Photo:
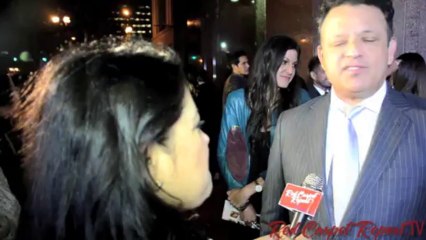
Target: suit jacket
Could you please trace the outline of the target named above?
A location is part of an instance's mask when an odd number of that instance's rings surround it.
[[[313,85],[314,84],[309,84],[307,87],[307,91],[311,99],[316,97],[321,96],[321,95]]]
[[[370,221],[379,227],[399,227],[408,221],[426,221],[426,101],[409,94],[403,94],[388,88],[377,122],[368,154],[341,225],[344,226],[351,222]],[[327,120],[330,101],[330,95],[324,95],[294,109],[284,112],[279,118],[277,123],[276,132],[269,159],[267,175],[263,195],[261,221],[263,235],[270,232],[269,223],[280,219],[281,207],[277,204],[286,182],[300,185],[309,173],[314,173],[321,177],[325,180],[325,163]],[[324,197],[314,219],[323,227],[335,225],[334,220],[332,193],[326,184],[324,190]],[[360,232],[366,228],[352,228],[349,239],[367,238],[362,233],[371,234],[371,232]],[[416,236],[421,239],[426,239],[426,230],[421,237]],[[391,239],[403,239],[392,235]],[[410,230],[406,226],[405,233]],[[317,235],[314,239],[321,238]]]

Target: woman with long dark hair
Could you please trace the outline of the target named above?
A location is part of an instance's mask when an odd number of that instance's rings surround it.
[[[200,231],[184,220],[182,212],[199,206],[210,194],[212,187],[211,176],[208,169],[208,138],[200,129],[200,120],[194,103],[187,88],[180,61],[173,51],[141,40],[122,43],[112,40],[93,43],[67,52],[53,59],[24,89],[22,102],[18,106],[17,115],[24,137],[25,168],[29,183],[29,201],[20,231],[20,239],[117,239],[207,239]]]
[[[218,154],[220,168],[228,187],[228,198],[235,207],[240,210],[242,218],[249,223],[255,221],[255,207],[259,212],[260,202],[260,194],[254,193],[261,192],[267,167],[268,155],[274,132],[276,120],[281,112],[309,100],[308,94],[297,86],[300,79],[296,73],[296,69],[300,54],[300,47],[294,40],[286,36],[274,36],[268,40],[257,50],[253,65],[253,70],[249,78],[249,84],[247,89],[242,89],[231,92],[227,98],[222,118],[222,125],[219,139]],[[254,195],[258,197],[251,198]]]
[[[421,55],[417,53],[404,53],[398,57],[396,61],[398,64],[397,70],[391,75],[391,81],[392,85],[395,89],[399,91],[411,93],[416,95],[420,97],[426,98],[426,66],[425,61]]]

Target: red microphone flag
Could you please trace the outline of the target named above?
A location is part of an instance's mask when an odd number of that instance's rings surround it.
[[[292,211],[295,211],[303,213],[312,217],[314,217],[323,196],[323,193],[309,188],[298,186],[294,184],[288,183],[285,188],[280,198],[279,205],[288,209]]]

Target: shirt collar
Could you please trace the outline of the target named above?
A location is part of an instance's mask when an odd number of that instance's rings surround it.
[[[382,104],[386,94],[387,90],[387,88],[386,81],[384,81],[381,87],[373,95],[366,99],[365,99],[360,103],[356,106],[361,106],[377,114],[380,112]],[[332,87],[331,91],[330,102],[330,108],[333,109],[346,109],[348,108],[348,104],[346,104],[342,99],[338,98],[333,87]]]
[[[325,90],[320,87],[316,84],[314,82],[313,86],[318,92],[320,95],[323,95],[327,92]]]

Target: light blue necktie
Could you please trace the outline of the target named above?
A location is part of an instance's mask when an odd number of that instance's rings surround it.
[[[342,139],[337,139],[340,144],[336,144],[332,162],[332,176],[333,192],[334,212],[335,222],[338,227],[340,225],[350,200],[357,181],[360,169],[358,139],[357,134],[352,122],[353,117],[362,111],[364,107],[355,107],[345,115],[346,124],[347,130],[342,129]]]

